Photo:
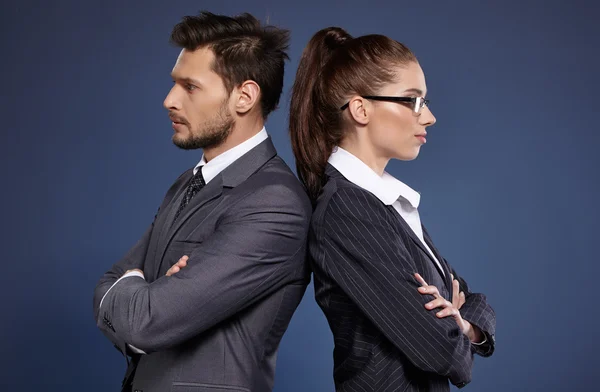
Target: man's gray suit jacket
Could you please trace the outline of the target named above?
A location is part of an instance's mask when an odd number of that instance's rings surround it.
[[[101,278],[95,290],[94,309],[97,325],[121,352],[130,354],[128,343],[144,351],[146,355],[133,355],[128,371],[132,383],[123,387],[139,391],[207,392],[272,391],[278,345],[311,277],[306,261],[306,240],[311,214],[311,204],[302,186],[281,158],[279,158],[270,137],[233,163],[208,183],[188,204],[174,223],[173,218],[193,174],[191,169],[182,174],[168,191],[151,226],[135,246]],[[165,277],[167,270],[184,255],[190,256],[186,266],[173,276]],[[136,277],[127,277],[109,289],[128,269],[142,269],[146,280]]]

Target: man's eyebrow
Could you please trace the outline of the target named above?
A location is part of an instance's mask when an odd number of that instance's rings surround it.
[[[175,81],[187,83],[195,85],[200,87],[202,84],[201,82],[195,79],[188,77],[184,77],[180,78],[173,74],[171,74],[172,79]]]

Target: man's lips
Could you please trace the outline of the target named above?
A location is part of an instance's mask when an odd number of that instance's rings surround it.
[[[187,124],[187,122],[184,118],[171,114],[169,114],[169,117],[173,123],[178,124]]]

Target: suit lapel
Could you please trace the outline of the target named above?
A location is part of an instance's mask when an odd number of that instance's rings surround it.
[[[394,214],[403,230],[408,233],[411,239],[421,250],[427,257],[428,259],[434,266],[446,284],[447,287],[447,282],[445,276],[450,275],[443,268],[441,269],[435,261],[432,256],[423,243],[417,236],[414,232],[402,217],[391,204],[390,206],[386,206],[390,212]],[[439,260],[439,256],[435,252],[434,248],[431,248],[435,255]],[[427,246],[431,246],[428,242]]]
[[[451,296],[452,294],[452,283],[449,269],[444,260],[434,246],[428,234],[422,225],[424,240],[430,248],[431,252],[430,252],[404,219],[392,205],[385,205],[382,203],[394,217],[399,224],[402,230],[407,233],[413,242],[426,256],[431,264],[433,264],[443,281]],[[342,179],[349,182],[341,173],[330,164],[328,163],[326,167],[326,175],[333,178]],[[433,252],[439,263],[438,265],[431,254]]]
[[[184,193],[193,174],[192,168],[183,174],[174,185],[176,188],[169,190],[165,202],[156,218],[154,225],[154,230],[155,234],[153,234],[148,255],[151,261],[146,263],[144,269],[147,277],[155,277],[157,273],[155,268],[157,267],[156,258],[157,252],[161,251],[161,246],[175,214],[176,210],[173,206],[179,206]]]
[[[163,242],[167,235],[172,225],[173,220],[177,210],[182,200],[184,195],[193,175],[193,171],[189,169],[189,173],[186,173],[187,180],[183,184],[173,197],[170,202],[167,210],[165,214],[163,214],[162,218],[159,222],[160,228],[159,245]]]
[[[193,214],[208,202],[221,195],[222,193],[222,180],[221,175],[218,175],[213,179],[199,191],[197,195],[191,199],[188,205],[183,210],[179,218],[172,225],[168,231],[168,240],[170,240],[177,231],[192,214]],[[176,207],[171,210],[176,211]],[[174,219],[174,212],[173,214],[172,213]]]
[[[198,193],[183,210],[177,221],[173,223],[174,217],[183,197],[189,181],[185,181],[183,186],[173,198],[170,204],[168,213],[163,214],[163,218],[160,222],[161,232],[158,241],[155,263],[156,269],[152,272],[156,280],[160,272],[164,256],[169,245],[178,231],[191,215],[201,212],[202,207],[213,200],[223,196],[223,188],[234,188],[243,182],[277,154],[270,137],[235,161],[214,178],[203,188]]]
[[[154,272],[156,280],[162,267],[163,258],[171,241],[179,229],[186,221],[190,216],[198,211],[208,202],[222,195],[223,188],[221,175],[219,174],[206,185],[192,198],[187,206],[183,210],[177,220],[173,222],[174,217],[183,197],[185,192],[181,192],[171,205],[169,213],[164,223],[163,229],[159,243],[157,257],[158,255],[158,261],[156,270]]]
[[[449,293],[450,297],[452,297],[452,285],[451,272],[446,262],[437,249],[433,244],[431,238],[423,225],[422,227],[424,238],[427,244],[430,248],[441,265],[444,272],[443,278]]]

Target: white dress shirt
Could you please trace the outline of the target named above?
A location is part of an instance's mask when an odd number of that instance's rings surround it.
[[[268,134],[264,126],[260,132],[238,145],[222,153],[207,163],[204,154],[199,162],[193,170],[194,176],[198,170],[202,170],[202,175],[206,185],[231,164],[268,138]],[[118,283],[125,278],[134,276],[145,279],[143,274],[138,271],[132,271],[125,274],[114,283],[104,295],[100,303],[100,309],[106,294]],[[137,354],[145,354],[145,352],[131,345],[128,346]]]
[[[424,239],[418,208],[420,201],[420,194],[385,171],[381,177],[366,164],[354,155],[340,147],[336,147],[327,161],[342,174],[349,181],[373,194],[386,205],[392,205],[393,207],[406,222],[429,252],[439,269],[444,274],[443,269]]]
[[[252,137],[238,145],[228,150],[217,156],[207,163],[204,154],[198,164],[194,167],[194,176],[201,167],[203,177],[206,184],[207,184],[226,168],[242,156],[248,152],[268,138],[268,135],[264,126],[261,131]]]

